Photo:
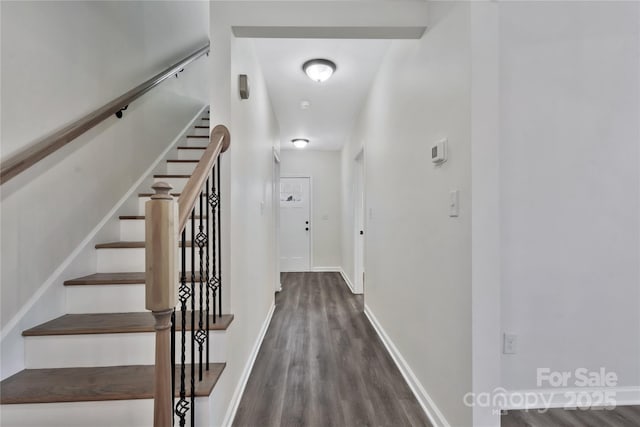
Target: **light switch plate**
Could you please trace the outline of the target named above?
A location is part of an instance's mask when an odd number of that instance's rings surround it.
[[[504,336],[503,345],[503,354],[516,354],[517,350],[517,336],[513,334],[506,334],[505,332]]]

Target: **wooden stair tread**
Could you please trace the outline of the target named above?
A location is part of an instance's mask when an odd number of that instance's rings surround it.
[[[138,197],[150,197],[154,195],[156,193],[140,193],[139,192]],[[180,197],[181,193],[169,193],[174,197]]]
[[[190,178],[191,176],[192,175],[182,174],[158,174],[153,176],[155,177],[153,178]]]
[[[145,248],[145,241],[118,241],[117,242],[113,242],[97,244],[95,246],[96,249],[132,249]],[[186,247],[191,247],[193,242],[188,241],[184,243],[186,243]],[[181,241],[179,244],[181,245]]]
[[[98,273],[85,276],[63,282],[65,286],[87,285],[108,284],[145,284],[145,272],[122,272],[120,273]]]
[[[23,331],[22,335],[28,337],[38,336],[104,334],[137,333],[153,332],[155,321],[151,312],[134,312],[130,313],[102,313],[80,314],[67,314],[27,330]],[[217,322],[213,323],[213,317],[210,313],[209,326],[210,331],[225,331],[233,320],[234,315],[225,315],[215,318]],[[181,312],[176,311],[176,327],[179,328],[181,324]],[[187,330],[191,330],[191,312],[187,312]],[[196,311],[196,330],[198,324],[200,311]],[[203,312],[203,322],[207,321]]]
[[[139,399],[153,399],[154,371],[155,365],[135,365],[133,366],[95,367],[44,369],[30,369],[24,370],[6,379],[0,383],[0,404],[17,404],[104,401]],[[225,368],[226,363],[211,363],[209,372],[203,369],[203,381],[198,381],[196,372],[195,396],[209,396]],[[176,381],[176,396],[179,391],[179,381]],[[191,366],[187,367],[188,378],[190,378]],[[176,378],[180,378],[180,372],[176,367]],[[187,393],[190,397],[190,386],[187,386]]]
[[[154,193],[140,193],[139,192],[138,197],[150,197],[154,195]],[[172,196],[175,197],[179,198],[181,195],[181,193],[171,193]],[[200,196],[201,197],[203,198],[206,197],[205,193],[201,193]]]
[[[145,220],[146,218],[146,216],[142,215],[136,215],[126,216],[124,215],[119,217],[120,220]],[[195,218],[199,221],[200,217],[198,214]],[[206,216],[202,216],[203,219],[205,219],[208,217]]]
[[[63,282],[65,286],[75,286],[98,285],[111,285],[134,284],[145,284],[145,272],[119,272],[117,273],[97,273],[82,277],[81,277]],[[199,282],[199,272],[196,272],[194,279],[195,281]],[[191,273],[187,271],[187,281],[191,282]]]

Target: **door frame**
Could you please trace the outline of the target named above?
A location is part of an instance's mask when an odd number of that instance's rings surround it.
[[[280,176],[281,160],[277,149],[273,146],[273,154],[272,177],[273,181],[272,194],[272,206],[274,206],[274,255],[275,261],[274,284],[275,292],[282,292],[280,255]]]
[[[360,294],[364,292],[365,257],[366,247],[366,202],[365,161],[365,156],[364,147],[361,147],[353,158],[355,175],[354,180],[353,208],[354,228],[355,233],[353,234],[354,240],[354,293]],[[364,231],[364,235],[360,236],[360,230]]]
[[[283,178],[308,178],[309,180],[309,249],[309,269],[306,271],[311,272],[314,268],[313,248],[314,234],[314,224],[315,224],[313,212],[313,177],[309,174],[296,174],[280,173],[280,180]],[[280,211],[280,189],[278,189],[278,208]],[[280,259],[280,253],[278,253],[278,259]]]

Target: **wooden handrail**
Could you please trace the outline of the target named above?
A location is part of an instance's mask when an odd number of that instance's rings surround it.
[[[217,125],[211,132],[210,142],[195,169],[181,193],[178,202],[178,215],[179,219],[178,226],[178,231],[180,234],[184,230],[192,211],[215,164],[220,154],[226,151],[230,145],[230,134],[228,129],[223,125]]]
[[[64,146],[76,138],[118,112],[135,100],[170,77],[177,74],[185,67],[210,51],[210,42],[206,44],[173,65],[122,95],[65,127],[45,137],[32,145],[28,148],[5,161],[0,166],[0,184],[4,183]]]

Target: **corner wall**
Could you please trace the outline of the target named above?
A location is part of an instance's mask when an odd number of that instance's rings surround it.
[[[470,21],[470,7],[468,3],[431,2],[429,12],[430,24],[427,33],[419,41],[393,41],[376,79],[352,139],[343,151],[343,194],[348,194],[351,186],[349,170],[359,147],[364,146],[367,215],[365,254],[365,301],[368,309],[375,317],[428,395],[423,400],[431,400],[431,414],[438,422],[458,426],[472,425],[471,410],[463,405],[463,397],[471,388],[471,236]],[[449,161],[435,168],[430,159],[431,145],[443,138],[449,138]],[[450,190],[460,190],[460,217],[448,217],[448,203]],[[353,253],[352,249],[343,246],[343,253]]]
[[[227,33],[229,46],[217,46],[228,50],[231,62],[226,64],[222,57],[215,66],[218,71],[226,74],[225,80],[230,83],[230,91],[226,94],[216,89],[211,101],[212,105],[228,104],[230,109],[226,113],[230,118],[231,147],[223,156],[223,182],[229,186],[223,190],[223,302],[235,318],[229,330],[224,378],[216,387],[218,413],[214,414],[214,425],[230,424],[243,387],[249,373],[248,369],[256,355],[258,344],[274,303],[274,288],[273,279],[276,273],[277,256],[274,252],[275,242],[273,191],[273,147],[278,148],[280,139],[278,123],[273,112],[260,66],[251,39],[238,39]],[[238,91],[238,74],[245,74],[249,76],[251,91],[249,100],[241,100]],[[212,20],[217,10],[212,6]]]

